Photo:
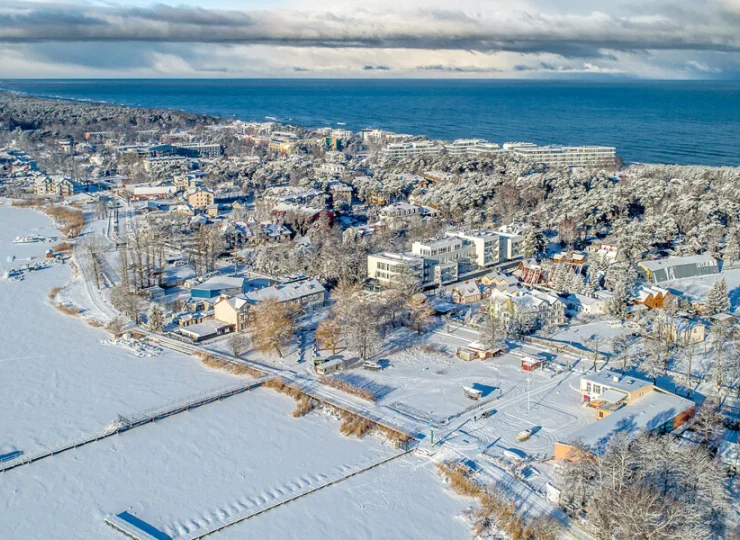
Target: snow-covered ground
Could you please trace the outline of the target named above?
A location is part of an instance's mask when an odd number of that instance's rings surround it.
[[[0,489],[4,512],[0,513],[0,537],[98,539],[123,537],[102,521],[106,515],[127,511],[171,536],[187,536],[255,511],[398,454],[398,450],[373,436],[360,440],[339,435],[338,421],[319,412],[296,420],[289,415],[295,405],[291,399],[267,390],[254,390],[3,473]],[[69,265],[57,266],[29,274],[23,282],[0,281],[0,325],[4,335],[0,357],[0,381],[6,391],[0,394],[0,455],[16,451],[27,453],[106,428],[119,414],[128,415],[235,383],[235,377],[206,369],[193,358],[166,350],[157,357],[138,358],[122,348],[103,345],[107,332],[88,326],[81,318],[64,315],[52,306],[47,297],[49,289],[67,284],[72,275]],[[453,495],[443,484],[431,460],[407,455],[218,533],[221,538],[418,538],[461,539],[470,537],[466,524],[457,516],[472,503]],[[45,252],[44,244],[13,245],[16,235],[53,233],[53,222],[39,213],[0,205],[0,268],[4,270]],[[99,308],[79,277],[60,296],[89,312]]]
[[[172,537],[187,537],[266,507],[282,499],[340,478],[399,452],[370,436],[361,441],[338,434],[338,421],[319,412],[297,419],[290,417],[294,400],[267,390],[255,390],[78,449],[4,474],[0,489],[4,510],[0,515],[0,527],[7,538],[116,538],[120,536],[103,522],[104,516],[126,511]],[[298,502],[288,504],[219,534],[223,538],[414,538],[422,530],[428,538],[467,538],[467,530],[454,517],[466,503],[446,492],[429,463],[405,457],[400,463],[383,465],[347,483],[329,487]],[[390,533],[386,536],[375,534],[381,529]]]
[[[29,452],[103,429],[120,414],[124,415],[162,405],[216,388],[233,384],[236,379],[232,376],[206,369],[196,359],[170,351],[153,358],[138,358],[122,348],[106,346],[100,343],[110,335],[103,330],[91,328],[79,318],[63,314],[51,305],[47,295],[53,287],[62,286],[72,277],[69,265],[56,265],[50,268],[29,273],[22,282],[0,279],[0,326],[3,335],[0,351],[0,383],[4,391],[0,393],[0,455],[12,451]],[[49,244],[12,244],[16,236],[32,233],[53,234],[53,221],[35,211],[0,205],[0,274],[31,257],[42,257]]]

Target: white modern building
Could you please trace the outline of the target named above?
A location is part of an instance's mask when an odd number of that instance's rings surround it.
[[[484,153],[496,153],[502,151],[499,145],[494,143],[490,143],[483,139],[458,139],[444,146],[449,155],[457,156],[464,155],[474,155]]]
[[[532,143],[504,143],[504,150],[508,151],[514,155],[533,162],[554,165],[576,166],[597,167],[614,165],[616,156],[616,148],[603,146],[538,146]]]
[[[418,276],[420,286],[445,285],[458,281],[461,276],[480,269],[490,267],[500,262],[518,257],[518,241],[512,241],[512,237],[522,239],[516,235],[502,235],[485,229],[475,231],[457,231],[447,232],[444,236],[422,241],[414,242],[410,253],[404,254],[383,253],[368,256],[368,277],[385,285],[393,283],[401,270],[397,265],[409,265],[413,274]],[[502,241],[505,237],[503,248]]]
[[[390,143],[383,148],[382,153],[386,156],[393,159],[400,159],[424,155],[440,155],[442,148],[437,143],[430,141],[417,141],[419,142],[399,143]]]

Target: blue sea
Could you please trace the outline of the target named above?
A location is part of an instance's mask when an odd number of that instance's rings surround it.
[[[308,127],[341,126],[354,130],[370,127],[443,139],[477,137],[500,143],[507,141],[529,141],[541,144],[595,144],[616,146],[618,154],[629,162],[723,165],[740,166],[740,81],[600,82],[440,80],[308,80],[303,79],[215,80],[12,80],[0,81],[0,88],[42,96],[159,108],[169,108],[249,120],[275,119]]]

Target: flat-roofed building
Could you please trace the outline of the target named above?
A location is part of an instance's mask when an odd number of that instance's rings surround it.
[[[431,141],[417,141],[419,142],[399,143],[390,143],[382,149],[381,153],[386,156],[393,159],[400,159],[423,155],[439,155],[443,147]]]
[[[661,433],[670,433],[682,425],[693,416],[695,408],[694,402],[671,393],[655,389],[649,384],[649,389],[640,397],[628,402],[629,390],[608,389],[600,394],[602,405],[596,410],[604,413],[596,422],[584,427],[555,443],[554,456],[556,460],[571,460],[577,458],[574,444],[577,442],[585,446],[591,455],[602,455],[608,444],[616,434],[621,433],[632,439],[644,432]]]
[[[616,154],[616,148],[612,147],[592,145],[576,146],[561,146],[557,145],[539,146],[532,143],[505,143],[503,148],[514,155],[533,162],[555,165],[595,167],[607,167],[615,164]]]
[[[638,271],[645,280],[654,283],[660,283],[684,278],[697,277],[707,275],[719,274],[719,268],[717,260],[710,255],[704,254],[684,257],[671,257],[663,259],[647,261],[643,261],[637,264]]]
[[[368,255],[368,277],[377,281],[382,285],[389,285],[397,282],[403,274],[409,273],[417,277],[422,284],[424,262],[423,258],[404,254],[385,252]]]

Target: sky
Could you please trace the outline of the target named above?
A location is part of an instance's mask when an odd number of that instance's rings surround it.
[[[3,0],[0,4],[0,78],[201,78],[240,77],[531,78],[740,79],[740,0],[274,0],[188,0],[152,2],[143,0]]]

